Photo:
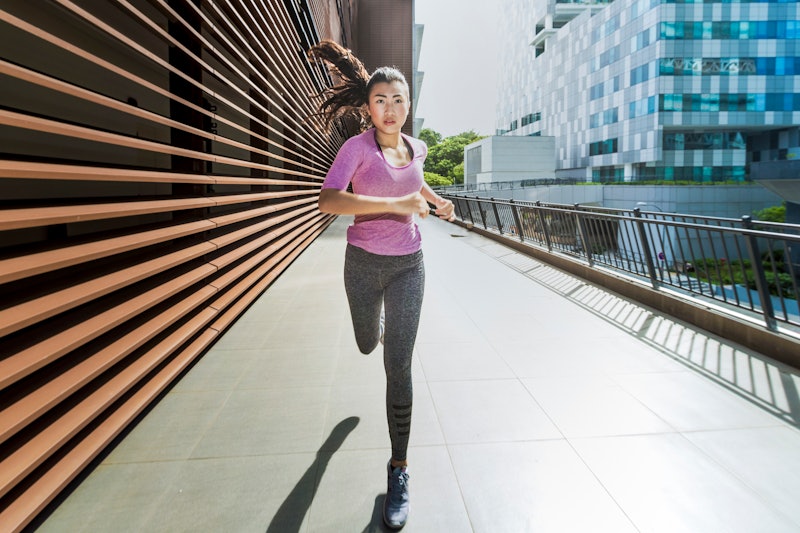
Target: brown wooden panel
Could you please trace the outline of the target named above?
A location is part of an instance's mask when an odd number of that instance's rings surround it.
[[[0,284],[53,271],[141,248],[214,229],[215,225],[210,221],[204,220],[145,231],[135,234],[54,248],[12,257],[7,259],[0,260]]]
[[[310,6],[255,0],[228,2],[125,0],[113,2],[3,0],[0,10],[0,29],[15,46],[0,50],[0,143],[0,295],[0,445],[0,529],[14,531],[24,528],[238,318],[335,218],[319,212],[317,202],[321,184],[343,138],[340,131],[325,135],[313,114],[320,100],[313,96],[329,82],[324,70],[308,64],[304,51],[311,41],[329,37],[350,43],[352,35],[330,33],[330,28],[351,28],[351,21],[339,21],[337,0],[310,0]],[[336,21],[313,21],[307,17],[334,14]]]
[[[84,181],[134,182],[214,185],[249,185],[266,186],[271,185],[290,186],[319,187],[324,177],[320,175],[311,176],[312,181],[300,181],[285,179],[253,178],[230,176],[215,176],[184,174],[171,172],[123,169],[118,168],[44,163],[14,161],[0,159],[0,178],[13,178]]]
[[[213,243],[204,242],[196,245],[167,254],[158,256],[148,261],[129,266],[55,291],[38,297],[15,303],[0,311],[0,336],[4,336],[36,323],[94,300],[120,289],[211,252],[216,249]],[[0,369],[0,376],[4,376],[4,372]],[[0,389],[3,386],[0,380]]]

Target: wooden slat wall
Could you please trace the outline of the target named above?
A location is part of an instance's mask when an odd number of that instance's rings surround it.
[[[327,37],[347,42],[340,13],[350,11],[349,2],[275,0],[4,0],[0,5],[0,530],[19,530],[27,524],[224,331],[332,221],[316,207],[320,184],[346,132],[323,135],[313,117],[314,95],[329,81],[326,74],[305,60],[308,43]],[[313,20],[326,13],[331,20]]]

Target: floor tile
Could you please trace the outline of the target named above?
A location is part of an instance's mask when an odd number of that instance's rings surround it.
[[[797,503],[800,495],[800,429],[785,427],[750,429],[686,433],[686,438],[742,480],[775,508],[793,520],[798,531],[800,531],[800,507]]]
[[[691,371],[655,374],[621,375],[613,377],[624,389],[670,425],[681,431],[762,427],[780,424],[778,419],[770,413],[712,381],[710,377],[703,376]]]
[[[608,378],[601,376],[574,376],[570,377],[553,377],[522,380],[524,384],[542,408],[563,434],[568,438],[673,432],[673,428],[637,400]]]
[[[314,347],[303,348],[295,346],[281,348],[270,348],[260,350],[257,357],[252,358],[237,386],[238,389],[282,388],[296,387],[328,387],[332,385],[335,377],[334,373],[339,355],[338,349]]]
[[[697,448],[683,436],[676,434],[577,439],[570,441],[581,457],[637,528],[643,532],[696,532],[717,531],[749,533],[756,531],[793,531],[797,525],[776,511],[748,486]]]
[[[447,444],[465,443],[514,441],[561,438],[562,436],[522,384],[516,380],[480,380],[476,381],[440,382],[430,383],[431,393]]]
[[[474,531],[479,533],[540,531],[545,532],[594,532],[623,533],[636,531],[623,512],[597,481],[592,473],[565,440],[554,441],[497,443],[449,446],[453,463]]]
[[[238,390],[233,392],[214,423],[210,426],[192,453],[192,458],[207,458],[305,452],[316,451],[321,441],[323,428],[326,417],[329,388],[287,388],[275,389]]]
[[[419,343],[417,348],[427,381],[444,381],[486,379],[504,379],[513,378],[514,374],[505,362],[489,343],[481,342],[467,343],[463,342],[453,343]]]
[[[45,533],[89,533],[107,531],[130,533],[148,531],[147,524],[156,513],[161,502],[170,497],[174,481],[182,468],[183,462],[153,462],[112,465],[101,465],[92,472],[87,481],[78,486],[63,505],[59,506],[47,520],[36,530]]]
[[[170,482],[169,497],[162,500],[156,511],[141,531],[162,532],[234,531],[243,533],[284,532],[305,530],[306,514],[313,498],[319,462],[315,454],[296,454],[197,460],[185,462]]]
[[[105,460],[106,464],[123,463],[185,460],[190,457],[195,447],[218,418],[231,393],[227,391],[218,391],[196,392],[191,391],[170,393],[150,411],[111,452]]]
[[[226,349],[216,348],[202,356],[202,364],[194,364],[171,390],[178,392],[221,391],[230,391],[236,388],[251,362],[262,355],[262,350],[244,349]]]

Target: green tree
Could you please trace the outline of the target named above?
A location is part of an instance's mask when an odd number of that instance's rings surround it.
[[[464,157],[464,147],[474,142],[483,138],[473,131],[468,131],[454,136],[445,138],[439,143],[429,148],[428,155],[425,164],[425,171],[432,172],[453,179],[457,183],[463,183],[464,175],[463,163]],[[462,166],[457,169],[458,164]]]
[[[419,134],[419,138],[425,142],[429,148],[434,146],[442,142],[442,136],[437,132],[431,129],[427,128],[423,128]]]
[[[451,176],[453,183],[457,183],[461,184],[464,183],[464,163],[463,161],[454,166],[451,172]]]
[[[786,219],[786,206],[785,203],[782,205],[769,207],[754,213],[754,216],[757,220],[767,222],[776,222],[783,223]]]
[[[445,186],[454,184],[452,180],[448,178],[435,173],[429,172],[424,172],[424,179],[427,184],[432,187]]]

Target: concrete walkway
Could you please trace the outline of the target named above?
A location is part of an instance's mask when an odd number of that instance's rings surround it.
[[[412,510],[406,532],[800,532],[800,372],[620,298],[452,224],[427,219],[421,222],[429,281],[414,361],[415,399],[410,452]],[[380,512],[385,492],[385,464],[389,456],[381,354],[361,355],[355,347],[341,276],[348,216],[336,221],[40,525],[44,532],[382,532]]]

